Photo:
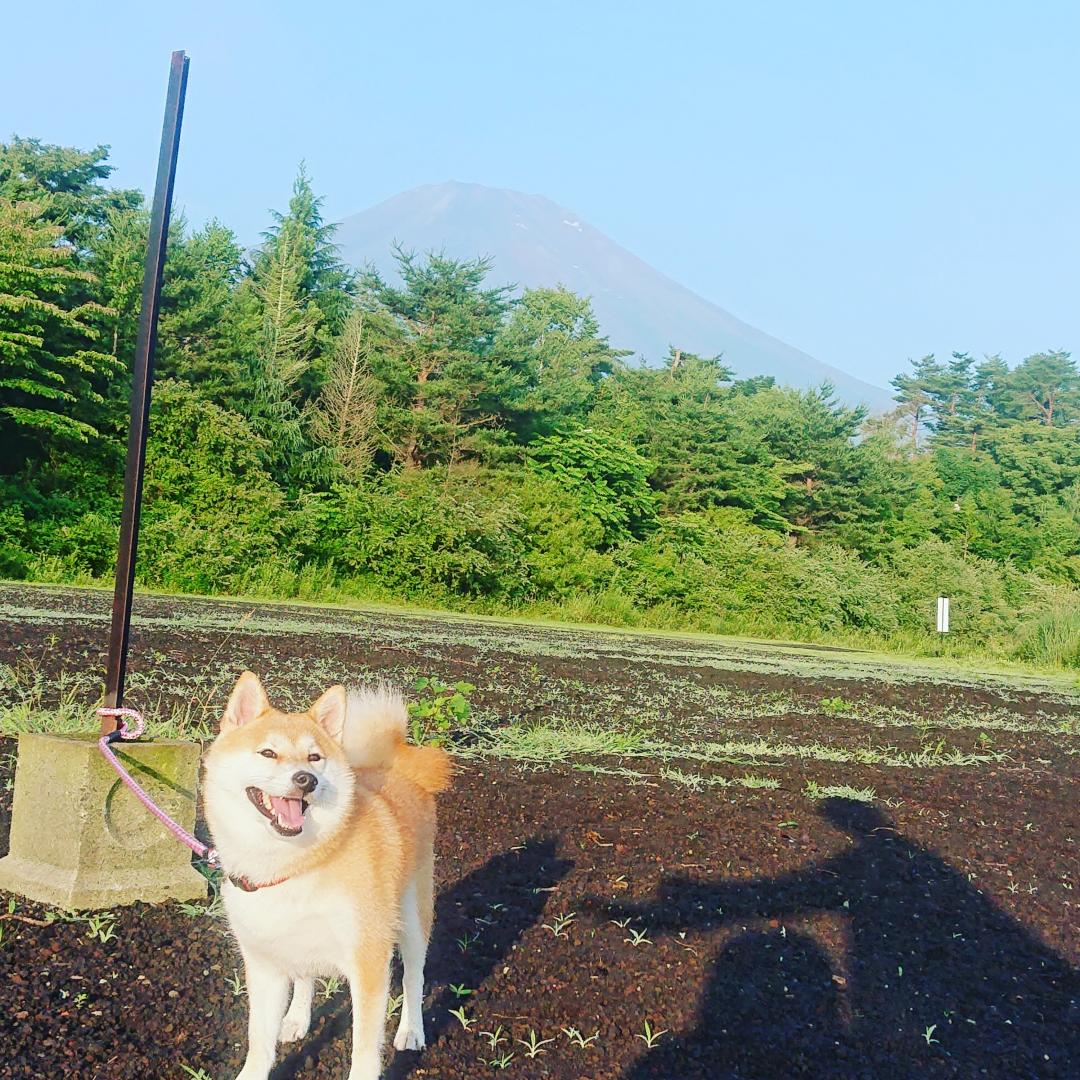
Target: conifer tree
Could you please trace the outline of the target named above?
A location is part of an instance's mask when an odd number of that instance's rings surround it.
[[[371,346],[365,333],[365,312],[356,309],[350,316],[334,350],[321,393],[311,412],[311,430],[317,440],[332,451],[339,466],[347,476],[355,478],[369,466],[377,442],[375,424],[379,388],[370,371]]]
[[[15,461],[10,436],[17,436],[85,442],[97,437],[103,378],[117,367],[114,358],[94,346],[100,337],[99,322],[108,311],[95,302],[72,303],[70,297],[95,281],[90,273],[72,266],[72,246],[59,242],[63,228],[45,221],[46,206],[39,202],[18,202],[0,197],[0,431],[6,447],[5,460]]]

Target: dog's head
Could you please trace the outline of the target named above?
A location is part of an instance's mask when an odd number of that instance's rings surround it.
[[[219,735],[205,757],[207,817],[219,849],[231,839],[246,845],[263,843],[268,835],[305,844],[324,835],[345,818],[353,797],[354,779],[340,742],[346,718],[347,695],[343,686],[334,686],[317,699],[305,713],[284,713],[272,707],[258,677],[248,670],[239,677],[222,716]]]

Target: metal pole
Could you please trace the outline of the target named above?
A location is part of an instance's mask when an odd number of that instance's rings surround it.
[[[132,602],[146,444],[160,295],[165,260],[174,181],[188,71],[188,59],[182,50],[172,53],[169,82],[145,264],[140,314],[132,374],[131,416],[128,442],[122,515],[106,673],[104,705],[111,708],[122,705]],[[117,718],[108,717],[101,720],[101,734],[108,734],[117,728]]]

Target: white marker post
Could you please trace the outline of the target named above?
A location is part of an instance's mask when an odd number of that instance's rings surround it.
[[[937,603],[937,631],[941,634],[947,634],[949,630],[950,604],[950,597],[939,596]]]

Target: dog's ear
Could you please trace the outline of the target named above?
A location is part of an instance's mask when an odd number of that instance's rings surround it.
[[[347,695],[344,685],[335,685],[323,693],[312,706],[310,711],[314,719],[331,737],[340,742],[343,734],[347,708]]]
[[[221,730],[225,731],[242,726],[258,717],[263,712],[270,708],[270,704],[259,678],[252,671],[244,671],[238,679],[231,693],[221,721]]]

